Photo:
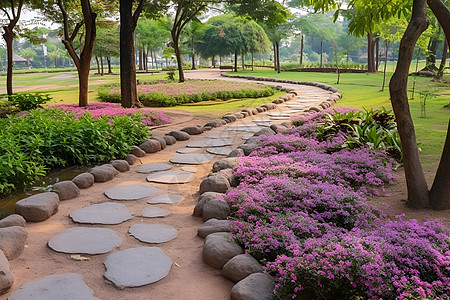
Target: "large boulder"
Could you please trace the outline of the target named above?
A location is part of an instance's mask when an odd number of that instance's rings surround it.
[[[167,145],[166,140],[162,137],[158,136],[154,136],[150,139],[153,140],[155,140],[159,142],[161,145],[161,149],[165,149]]]
[[[95,182],[104,182],[112,180],[119,172],[110,164],[103,164],[105,165],[98,166],[93,168],[89,170],[89,173],[93,175],[94,177]]]
[[[223,266],[222,273],[224,276],[234,282],[238,282],[250,275],[254,273],[263,273],[263,267],[259,264],[257,260],[250,255],[246,254],[242,254],[236,256],[231,259]]]
[[[213,172],[217,172],[224,169],[231,169],[238,165],[238,159],[234,157],[232,158],[226,158],[216,161],[213,165],[212,170]]]
[[[77,185],[72,181],[62,181],[54,184],[52,189],[55,190],[59,197],[59,200],[69,200],[77,197],[80,195],[80,191]]]
[[[228,157],[231,158],[242,156],[246,155],[244,154],[244,150],[243,150],[239,148],[238,148],[236,149],[235,149],[229,153]]]
[[[142,157],[146,155],[146,152],[137,146],[132,146],[130,150],[130,154],[132,154],[136,156],[137,157]]]
[[[208,265],[212,267],[217,269],[221,269],[229,260],[239,254],[243,254],[242,248],[234,242],[229,239],[228,233],[224,232],[219,232],[211,234],[206,237],[205,242],[202,253],[203,261]]]
[[[229,123],[231,123],[237,121],[237,119],[236,115],[228,114],[230,115],[225,115],[221,118],[225,120]]]
[[[57,193],[51,192],[47,192],[35,195],[34,195],[16,202],[15,206],[15,210],[17,214],[21,215],[26,221],[31,222],[37,222],[44,221],[57,212],[59,204],[59,198]]]
[[[230,187],[231,187],[229,181],[225,176],[221,175],[215,175],[217,176],[212,176],[208,177],[201,182],[200,187],[200,194],[202,194],[205,192],[214,192],[223,193],[227,192]]]
[[[0,251],[0,295],[2,295],[6,293],[12,286],[14,282],[14,278],[10,268],[9,263],[7,259],[2,251]]]
[[[270,128],[266,127],[263,128],[254,134],[254,136],[259,136],[263,135],[268,136],[266,137],[272,136],[276,134],[277,133]]]
[[[0,228],[2,228],[14,226],[18,226],[25,227],[26,223],[26,220],[20,215],[16,214],[12,214],[0,220]]]
[[[273,292],[274,287],[272,279],[268,275],[261,273],[255,273],[248,276],[244,279],[237,283],[232,289],[230,295],[232,300],[272,300],[276,298]]]
[[[112,162],[111,160],[111,165],[120,172],[125,172],[130,170],[130,164],[125,160],[113,160]]]
[[[206,221],[198,230],[198,236],[205,238],[210,234],[218,232],[231,232],[231,230],[230,221],[226,220],[219,220],[214,218]]]
[[[203,128],[199,126],[188,126],[181,129],[181,131],[183,131],[189,134],[190,135],[198,135],[203,133]]]
[[[223,126],[225,124],[223,123],[224,121],[226,125],[226,121],[218,119],[214,119],[216,120],[212,120],[208,122],[203,126],[206,127],[210,127],[215,128]]]
[[[210,200],[204,204],[202,212],[202,217],[203,221],[206,221],[214,218],[219,220],[223,220],[227,219],[230,214],[230,208],[228,204],[222,201],[218,200]]]
[[[174,130],[176,131],[171,131],[169,134],[174,137],[177,141],[185,141],[190,139],[190,135],[187,133],[183,131]]]
[[[85,189],[90,187],[94,184],[95,180],[93,175],[89,173],[81,173],[72,179],[72,182],[80,189]]]
[[[208,202],[212,200],[216,200],[218,201],[222,199],[223,199],[224,194],[213,192],[204,192],[200,197],[198,202],[194,208],[193,215],[197,217],[201,217],[202,215],[204,205]]]
[[[259,145],[255,143],[247,143],[249,144],[244,144],[238,147],[243,150],[245,156],[251,155],[249,154],[259,147]]]
[[[167,145],[171,145],[175,144],[177,140],[176,139],[176,138],[170,135],[166,135],[164,136],[163,137],[163,138],[165,141]]]
[[[7,259],[10,260],[14,259],[20,256],[24,249],[28,234],[26,229],[20,226],[11,226],[13,227],[0,228],[0,249],[4,254]]]
[[[133,154],[129,153],[131,154],[127,154],[125,158],[125,159],[128,163],[130,166],[135,164],[138,158],[138,157]]]
[[[155,153],[161,150],[162,149],[161,144],[159,141],[153,139],[148,139],[138,146],[147,153]]]

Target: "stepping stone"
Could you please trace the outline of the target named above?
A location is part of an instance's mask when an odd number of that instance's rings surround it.
[[[290,115],[286,113],[282,112],[281,113],[279,112],[273,112],[266,114],[271,117],[290,117]]]
[[[269,119],[261,119],[257,120],[252,120],[253,123],[271,123],[271,120]]]
[[[135,224],[129,228],[129,233],[137,239],[142,242],[155,244],[167,242],[173,239],[177,236],[177,230],[173,227],[168,225],[162,224]]]
[[[133,217],[125,205],[119,203],[107,202],[106,203],[96,204],[77,210],[69,214],[73,221],[78,223],[95,224],[99,224],[110,225],[119,224],[125,221],[132,219]]]
[[[252,132],[254,133],[260,130],[260,127],[256,126],[242,125],[238,125],[240,126],[234,126],[226,128],[226,130],[233,131],[248,132]]]
[[[159,218],[168,216],[171,212],[168,210],[156,207],[147,207],[143,209],[141,213],[142,217],[151,218]]]
[[[233,148],[225,147],[219,147],[217,148],[208,148],[205,150],[209,153],[219,155],[227,156],[234,150]]]
[[[230,140],[224,139],[208,139],[210,140],[206,140],[194,141],[188,144],[187,147],[194,148],[202,148],[215,147],[232,146],[233,144],[234,143]]]
[[[116,235],[113,230],[102,228],[97,228],[77,227],[68,230],[51,238],[48,243],[48,246],[56,252],[84,254],[90,254],[90,255],[107,253],[122,244],[122,239]]]
[[[164,171],[169,170],[173,167],[169,164],[165,163],[155,163],[151,164],[147,164],[140,167],[135,171],[137,172],[146,174],[159,171]]]
[[[269,127],[273,124],[271,123],[266,122],[263,122],[259,123],[254,123],[257,125],[263,127]]]
[[[252,136],[253,138],[253,134],[245,134],[247,135],[243,135],[241,138],[244,140],[247,140],[251,138]]]
[[[187,183],[193,180],[195,177],[192,173],[183,171],[162,171],[164,172],[160,172],[154,173],[152,174],[147,177],[147,181],[152,182],[160,183],[173,184],[182,184]]]
[[[104,193],[107,197],[113,200],[136,200],[162,193],[163,192],[161,189],[154,187],[150,185],[134,184],[136,185],[127,185],[114,187],[107,190]]]
[[[133,248],[111,254],[106,259],[104,263],[106,270],[104,277],[115,285],[118,289],[122,289],[126,287],[137,287],[156,282],[167,276],[172,265],[172,260],[164,254],[162,250],[156,247],[141,247],[139,248]]]
[[[182,149],[178,149],[176,152],[181,154],[185,154],[189,153],[198,152],[199,150],[200,149],[190,148],[180,148]]]
[[[291,118],[288,116],[274,116],[272,117],[271,118],[271,119],[276,120],[288,120]]]
[[[188,172],[195,173],[199,170],[198,169],[197,167],[189,166],[184,166],[180,168],[183,169],[181,170]]]
[[[164,194],[159,196],[158,196],[147,201],[148,204],[174,204],[179,202],[183,200],[184,198],[184,197],[180,195],[168,194]]]
[[[210,154],[177,154],[170,159],[170,162],[177,164],[185,164],[198,165],[210,162],[213,160],[214,156]]]
[[[10,300],[74,300],[80,299],[87,300],[98,300],[100,299],[93,296],[93,290],[86,285],[83,279],[82,275],[71,273],[66,273],[64,274],[47,276],[37,280],[28,282],[24,284],[16,291],[7,298]]]
[[[208,135],[207,138],[214,139],[225,139],[232,138],[236,136],[235,134],[231,133],[224,132],[224,133]]]

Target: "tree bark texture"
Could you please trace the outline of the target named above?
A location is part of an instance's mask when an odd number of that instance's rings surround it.
[[[388,53],[389,45],[389,41],[387,40],[385,40],[385,58],[384,67],[383,78],[383,82],[381,91],[384,91],[386,78],[387,63]]]
[[[277,62],[276,70],[277,68],[277,73],[280,73],[281,72],[280,67],[280,56],[279,41],[274,42],[276,43],[276,49],[277,57],[276,64]]]
[[[367,36],[368,44],[368,72],[371,73],[375,73],[377,72],[376,68],[375,57],[375,40],[374,35],[373,33],[369,33]]]
[[[300,69],[303,65],[303,60],[304,44],[304,37],[302,34],[301,38],[301,42],[300,55]]]
[[[442,56],[439,68],[434,78],[434,80],[439,81],[443,80],[442,79],[446,63],[447,58],[448,46],[447,40],[445,38],[442,52]]]
[[[102,73],[101,72],[100,68],[100,64],[99,57],[97,56],[95,56],[95,59],[96,61],[98,74]]]
[[[429,194],[422,167],[420,162],[417,144],[407,96],[407,83],[410,64],[412,60],[415,45],[422,32],[426,30],[428,23],[426,12],[426,0],[414,0],[413,5],[412,16],[408,26],[400,43],[398,61],[397,67],[392,77],[389,85],[391,101],[398,126],[398,130],[401,141],[403,155],[403,159],[408,195],[408,205],[412,207],[419,208],[429,207]]]
[[[274,58],[273,60],[274,64],[274,70],[277,71],[277,53],[276,46],[276,42],[273,42],[273,46]]]
[[[375,39],[375,50],[376,60],[375,58],[376,62],[376,69],[378,73],[379,64],[380,62],[379,55],[379,38],[377,34],[377,37]]]
[[[323,40],[321,40],[320,45],[320,68],[324,67],[323,66]]]
[[[108,74],[112,74],[111,59],[111,58],[112,57],[108,56],[105,58],[107,59],[108,69]]]
[[[194,39],[193,36],[191,41],[192,55],[191,54],[192,61],[192,70],[195,70],[196,69],[195,62],[194,44]]]
[[[142,48],[140,49],[139,50],[139,70],[144,70],[143,65],[143,52]]]
[[[239,51],[235,50],[234,59],[234,72],[237,72],[238,70],[238,66],[237,62],[238,56],[238,52]]]
[[[431,38],[428,47],[428,54],[426,57],[426,65],[424,69],[424,70],[435,71],[437,70],[436,63],[436,55],[439,42],[437,39],[438,38]]]
[[[7,93],[8,95],[12,95],[13,93],[12,76],[13,78],[13,46],[14,34],[11,29],[10,31],[7,25],[4,28],[5,33],[3,35],[7,48],[7,79],[6,77]]]

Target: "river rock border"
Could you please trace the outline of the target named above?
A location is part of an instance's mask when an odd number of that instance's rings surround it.
[[[22,199],[15,204],[16,213],[0,220],[0,295],[5,294],[12,287],[14,280],[8,261],[18,257],[24,249],[28,233],[25,228],[26,222],[38,222],[45,221],[57,212],[60,201],[74,199],[80,195],[80,189],[90,188],[94,183],[110,181],[121,172],[128,172],[131,165],[148,154],[155,153],[179,141],[189,140],[191,135],[196,135],[241,119],[264,112],[275,109],[277,105],[293,99],[297,95],[293,89],[276,86],[287,93],[271,102],[255,108],[247,108],[238,113],[224,115],[221,119],[216,119],[209,121],[202,126],[189,126],[167,133],[163,136],[152,137],[137,146],[132,146],[130,152],[124,159],[114,160],[107,164],[102,164],[76,176],[71,180],[56,183],[52,188],[57,192],[45,192]],[[227,219],[230,213],[230,208],[222,199],[222,193],[238,185],[232,173],[232,169],[238,164],[238,154],[247,155],[257,147],[259,140],[259,135],[275,134],[279,126],[273,124],[270,129],[266,128],[256,133],[242,145],[230,153],[229,158],[216,161],[213,166],[213,173],[201,182],[201,197],[194,210],[194,216],[202,217],[205,222],[198,230],[198,235],[205,238],[205,246],[203,252],[203,258],[206,263],[222,270],[225,277],[237,283],[231,290],[231,300],[248,299],[258,300],[272,299],[273,281],[266,275],[262,273],[262,268],[251,255],[244,254],[242,249],[226,236],[232,230]],[[322,102],[318,107],[313,107],[303,112],[307,113],[325,109],[337,102],[342,97],[338,89],[321,83],[296,81],[250,76],[231,76],[244,79],[314,86],[332,92],[326,101]],[[7,255],[11,250],[15,253],[13,256]],[[220,74],[224,77],[232,77],[225,73]],[[283,123],[286,127],[291,124]]]

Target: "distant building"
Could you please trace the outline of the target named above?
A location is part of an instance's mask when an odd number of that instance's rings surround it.
[[[13,61],[14,65],[18,67],[19,68],[24,68],[26,67],[31,68],[31,62],[26,59],[16,54],[13,54]]]

